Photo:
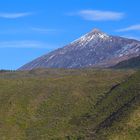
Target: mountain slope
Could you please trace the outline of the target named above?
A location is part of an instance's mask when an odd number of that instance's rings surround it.
[[[139,130],[140,126],[140,119],[139,115],[140,111],[140,72],[134,73],[133,71],[107,70],[100,70],[87,69],[83,70],[53,70],[34,70],[27,72],[4,73],[0,74],[0,86],[1,84],[0,93],[0,136],[1,140],[76,140],[139,140],[140,132]],[[15,77],[11,77],[13,73]],[[8,78],[9,74],[11,78]]]
[[[140,56],[139,56],[137,57],[136,57],[123,61],[112,67],[113,68],[121,69],[124,68],[122,69],[131,68],[140,68]]]
[[[79,39],[62,48],[58,49],[35,60],[21,67],[19,70],[29,70],[37,68],[73,68],[94,67],[108,67],[116,64],[121,61],[126,60],[135,56],[139,56],[140,54],[140,42],[135,40],[123,38],[122,37],[110,36],[104,33],[97,29],[96,29],[83,36]]]

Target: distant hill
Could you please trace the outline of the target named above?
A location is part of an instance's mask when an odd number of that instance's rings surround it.
[[[97,29],[94,29],[94,30],[90,32],[78,39],[62,48],[56,50],[38,58],[26,64],[20,68],[18,69],[21,70],[29,70],[39,68],[76,68],[95,67],[107,67],[115,65],[120,62],[124,60],[127,60],[133,57],[138,56],[140,55],[140,41],[138,41],[121,37],[120,37],[109,35]]]
[[[3,140],[139,140],[140,136],[140,116],[139,118],[140,110],[140,71],[135,73],[135,71],[129,70],[104,70],[84,69],[74,70],[54,69],[46,70],[40,69],[29,71],[0,73],[0,86],[1,84],[0,93],[0,139]]]
[[[140,56],[136,57],[123,61],[112,67],[112,68],[116,68],[120,69],[124,68],[122,69],[133,68],[140,68]]]

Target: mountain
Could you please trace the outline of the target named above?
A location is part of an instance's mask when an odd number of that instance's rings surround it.
[[[140,56],[139,56],[137,57],[136,57],[123,61],[112,67],[113,68],[121,69],[124,68],[122,69],[131,68],[140,68]]]
[[[73,68],[94,67],[108,67],[116,64],[124,60],[126,60],[135,56],[139,56],[140,54],[140,41],[138,41],[121,37],[114,36],[110,35],[108,35],[97,29],[94,29],[94,30],[62,48],[56,50],[38,58],[27,64],[21,67],[19,70],[29,70],[39,68]]]

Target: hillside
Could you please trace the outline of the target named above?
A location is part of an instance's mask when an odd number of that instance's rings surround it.
[[[124,38],[122,37],[109,35],[97,29],[95,29],[90,32],[76,40],[63,47],[53,51],[38,58],[26,64],[20,68],[18,69],[21,70],[29,70],[39,68],[76,68],[95,67],[102,67],[104,68],[116,65],[118,63],[124,60],[128,60],[130,58],[140,55],[140,41]]]
[[[0,136],[1,140],[115,140],[139,140],[140,134],[140,116],[139,118],[140,110],[140,72],[136,72],[135,74],[133,70],[124,71],[122,70],[98,70],[90,69],[68,70],[61,69],[57,70],[55,69],[47,70],[39,69],[41,70],[36,70],[21,72],[4,72],[0,73],[0,86],[1,84],[0,93]]]
[[[140,68],[140,56],[136,57],[135,57],[128,60],[123,61],[112,67],[113,68],[121,69],[124,68],[122,69],[133,68]]]

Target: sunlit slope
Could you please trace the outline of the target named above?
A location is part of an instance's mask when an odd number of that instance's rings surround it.
[[[101,139],[122,139],[126,136],[131,139],[133,137],[139,136],[139,134],[135,128],[138,129],[139,125],[139,93],[140,73],[132,75],[133,71],[122,71],[100,70],[87,69],[83,70],[36,70],[28,72],[0,73],[0,138],[3,140],[60,140]],[[127,126],[128,123],[129,129]]]

